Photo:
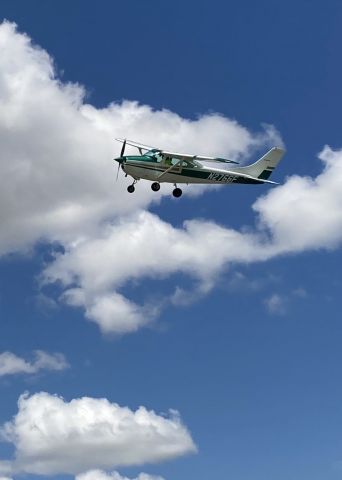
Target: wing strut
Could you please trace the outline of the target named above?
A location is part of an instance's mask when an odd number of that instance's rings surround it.
[[[180,159],[180,160],[173,165],[172,165],[163,172],[157,177],[157,181],[158,180],[163,177],[163,176],[169,172],[174,168],[180,164],[183,163],[183,159]]]

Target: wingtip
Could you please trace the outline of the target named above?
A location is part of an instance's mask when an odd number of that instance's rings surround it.
[[[276,150],[277,150],[284,153],[286,152],[286,149],[284,147],[278,146],[276,146],[271,149]]]

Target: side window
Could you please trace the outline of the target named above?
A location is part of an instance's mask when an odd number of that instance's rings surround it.
[[[175,158],[167,157],[168,158],[164,158],[164,165],[168,167],[175,166],[180,167],[181,165],[180,159],[179,158]],[[188,168],[192,166],[188,163],[189,162],[184,161],[182,163],[182,168]]]
[[[163,157],[159,155],[160,154],[154,152],[152,156],[151,154],[150,156],[153,160],[154,162],[158,162],[158,163],[162,162],[163,158]]]
[[[173,160],[175,160],[170,157],[166,157],[165,159],[164,157],[164,162],[165,166],[170,167],[172,165],[174,165]]]

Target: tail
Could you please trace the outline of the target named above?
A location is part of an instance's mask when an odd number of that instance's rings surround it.
[[[276,167],[283,156],[285,152],[285,150],[279,147],[274,147],[265,154],[265,155],[255,162],[255,163],[245,167],[241,167],[239,170],[243,173],[263,180],[267,180],[270,176]]]

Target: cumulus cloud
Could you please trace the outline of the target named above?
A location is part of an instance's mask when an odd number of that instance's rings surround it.
[[[235,121],[218,114],[204,115],[195,120],[186,119],[168,110],[154,110],[149,106],[127,101],[111,104],[106,108],[98,109],[87,103],[84,88],[77,84],[63,83],[56,75],[53,63],[47,52],[34,45],[27,35],[19,33],[13,23],[4,22],[0,27],[0,46],[4,53],[0,59],[0,177],[6,179],[0,192],[0,216],[2,227],[0,234],[0,254],[27,249],[40,239],[58,242],[69,252],[79,245],[88,252],[119,234],[116,244],[124,244],[129,234],[134,236],[134,221],[132,214],[138,211],[143,212],[148,205],[170,190],[166,185],[156,197],[147,183],[142,182],[134,195],[127,195],[124,188],[128,182],[122,175],[115,184],[115,167],[112,161],[118,147],[112,144],[114,136],[125,136],[163,147],[205,154],[227,156],[233,159],[244,159],[252,150],[282,141],[273,126],[265,126],[261,132],[252,133]],[[81,284],[80,288],[68,289],[63,298],[67,303],[84,306],[87,317],[98,322],[104,331],[133,331],[152,320],[158,311],[158,306],[138,306],[115,290],[103,289],[89,290]],[[133,262],[114,268],[126,278],[130,276]],[[130,231],[125,233],[120,227],[126,215],[131,217]],[[136,277],[144,271],[143,264],[137,271]],[[106,283],[114,284],[119,281],[115,278]],[[100,255],[96,254],[96,261],[102,262]],[[196,193],[204,188],[196,186]],[[72,275],[79,276],[77,270]]]
[[[46,52],[32,43],[27,35],[18,33],[14,24],[6,22],[0,25],[0,44],[3,54],[0,59],[0,175],[4,180],[0,194],[0,254],[27,249],[40,239],[61,244],[65,248],[46,268],[42,277],[43,283],[59,282],[63,290],[59,300],[71,305],[83,308],[87,318],[97,323],[104,332],[128,333],[151,323],[167,303],[186,304],[208,292],[229,264],[265,261],[276,256],[312,249],[335,248],[340,245],[342,234],[342,152],[325,147],[319,156],[324,168],[316,178],[291,176],[282,185],[261,196],[254,204],[255,222],[247,232],[192,219],[177,228],[147,212],[148,205],[170,191],[166,185],[157,195],[151,191],[148,182],[142,182],[134,195],[127,195],[125,189],[128,182],[122,175],[115,184],[115,167],[112,160],[116,153],[112,138],[121,136],[172,149],[244,160],[254,149],[282,143],[274,127],[268,125],[260,132],[252,133],[235,121],[218,114],[205,115],[191,121],[167,110],[155,110],[149,106],[127,101],[99,109],[87,103],[84,87],[76,84],[63,83],[56,75],[52,60]],[[168,300],[138,303],[124,295],[125,284],[132,280],[169,277],[177,273],[182,273],[194,279],[194,292],[186,292],[181,285],[176,285]],[[195,185],[193,191],[203,191],[202,187]]]
[[[215,284],[215,279],[231,264],[265,261],[280,255],[321,248],[330,249],[340,245],[342,238],[342,191],[340,187],[342,180],[342,152],[325,148],[320,155],[324,170],[315,178],[290,177],[285,184],[270,191],[258,199],[252,207],[257,214],[255,226],[247,231],[240,231],[202,220],[188,220],[180,227],[175,227],[146,211],[126,218],[103,229],[101,237],[85,239],[56,257],[54,262],[47,267],[43,276],[46,283],[59,281],[65,290],[64,301],[73,305],[73,295],[78,296],[78,306],[83,306],[88,318],[98,323],[103,331],[123,332],[122,320],[126,314],[130,320],[125,331],[132,331],[153,319],[153,315],[146,316],[145,307],[124,299],[117,291],[130,281],[142,278],[163,278],[180,272],[192,277],[204,294]],[[185,304],[187,294],[179,287],[170,300]],[[122,314],[110,315],[111,302],[123,304]],[[274,300],[270,299],[270,308],[274,310]]]
[[[221,227],[211,222],[191,220],[185,223],[182,229],[176,228],[152,214],[145,211],[125,219],[118,224],[107,226],[100,238],[84,240],[60,255],[44,270],[44,282],[49,283],[59,281],[65,289],[63,300],[70,305],[84,307],[88,318],[98,323],[103,331],[121,333],[135,330],[151,321],[158,312],[158,306],[138,305],[124,298],[117,290],[130,280],[136,280],[142,277],[161,278],[180,272],[193,276],[199,280],[197,291],[203,294],[210,288],[215,277],[224,268],[227,261],[241,261],[256,260],[255,245],[258,239],[254,237]],[[185,303],[186,293],[178,289],[170,300],[174,303]],[[260,248],[259,253],[260,259],[264,258],[265,254]],[[210,252],[217,252],[213,256]]]
[[[124,477],[117,472],[107,473],[103,471],[99,470],[94,470],[80,474],[75,477],[75,480],[130,480],[128,477]],[[138,476],[131,480],[165,480],[159,476],[151,475],[144,473],[140,473]]]
[[[342,175],[342,150],[333,151],[327,145],[318,156],[323,164],[323,171],[316,178],[295,176],[288,178],[284,184],[258,199],[253,207],[257,213],[261,228],[265,228],[271,235],[271,244],[275,253],[294,252],[300,252],[305,250],[326,248],[327,249],[336,248],[341,244],[342,236],[342,193],[341,189]]]
[[[13,479],[8,476],[12,473],[12,465],[10,461],[4,460],[0,460],[0,479],[3,480],[11,480]]]
[[[4,474],[9,474],[9,465],[13,473],[27,473],[48,475],[64,473],[77,474],[95,469],[109,469],[119,466],[126,466],[165,461],[197,450],[188,431],[181,421],[178,412],[171,410],[167,416],[158,415],[154,411],[141,407],[134,411],[110,402],[106,399],[98,399],[86,397],[74,399],[69,402],[60,397],[41,392],[30,396],[26,393],[20,397],[18,403],[18,412],[12,421],[5,423],[0,430],[1,438],[5,441],[12,443],[15,448],[15,459],[7,465],[7,470]]]
[[[195,120],[185,119],[168,110],[157,111],[148,106],[128,101],[110,104],[107,108],[98,109],[86,103],[84,88],[77,84],[63,83],[56,75],[52,60],[46,52],[33,44],[28,36],[17,32],[15,24],[5,22],[0,25],[0,46],[2,54],[0,60],[0,175],[3,180],[0,195],[0,216],[2,228],[0,234],[0,254],[15,250],[27,248],[39,239],[53,240],[61,242],[74,242],[87,233],[96,236],[96,231],[104,220],[129,213],[145,207],[153,200],[161,197],[154,194],[147,183],[142,182],[134,195],[127,195],[125,188],[129,181],[121,175],[115,184],[115,166],[112,160],[117,154],[120,146],[113,141],[115,136],[125,136],[162,147],[192,150],[197,153],[226,155],[235,158],[242,157],[255,148],[271,143],[277,134],[272,127],[266,127],[264,131],[253,134],[236,122],[218,114],[205,115]],[[163,187],[161,194],[169,190]]]
[[[50,354],[40,350],[34,352],[34,358],[31,362],[8,351],[4,352],[0,354],[0,376],[10,375],[23,373],[30,374],[34,374],[42,370],[58,371],[66,369],[69,366],[63,354],[59,353]]]

